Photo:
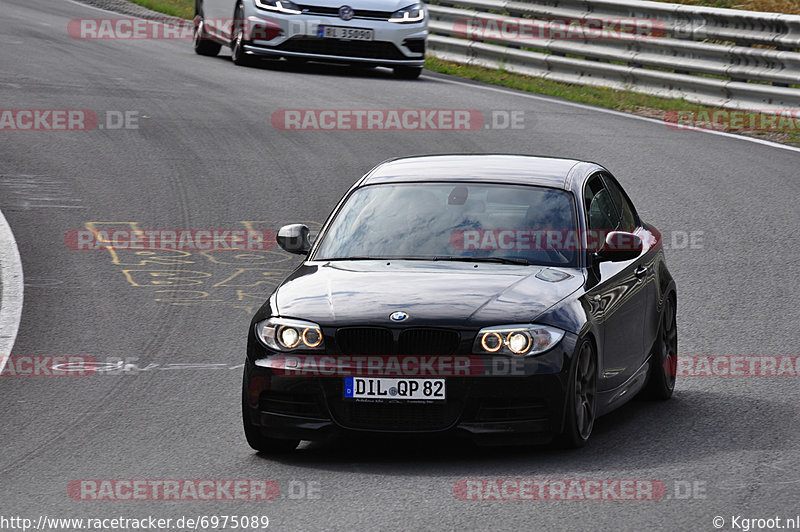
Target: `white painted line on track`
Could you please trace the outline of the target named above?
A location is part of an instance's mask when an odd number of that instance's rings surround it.
[[[458,85],[515,96],[582,109],[633,119],[655,123],[667,127],[667,123],[662,120],[586,104],[559,99],[552,97],[486,85],[479,82],[463,82],[447,77],[431,76],[427,75],[422,77],[451,84]],[[721,131],[712,130],[693,126],[676,126],[675,129],[690,131],[696,131],[704,133],[742,140],[771,147],[800,153],[800,147],[793,146],[747,136]]]
[[[1,210],[0,212],[0,365],[1,374],[7,362],[15,342],[21,317],[23,302],[23,271],[19,253],[13,233]]]

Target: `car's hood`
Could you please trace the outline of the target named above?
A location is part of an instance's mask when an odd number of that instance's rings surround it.
[[[391,326],[398,324],[389,320],[392,313],[403,310],[409,316],[401,325],[410,327],[424,325],[481,327],[491,324],[527,323],[580,287],[584,280],[579,269],[557,269],[570,276],[559,281],[545,280],[549,275],[542,275],[543,267],[471,263],[451,262],[385,261],[342,261],[305,263],[281,285],[276,294],[277,310],[280,316],[311,320],[323,326],[367,324]],[[554,273],[552,267],[543,273]]]

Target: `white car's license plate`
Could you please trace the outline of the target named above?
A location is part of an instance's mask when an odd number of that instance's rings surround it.
[[[370,29],[348,27],[330,26],[319,25],[317,33],[318,37],[327,38],[370,41],[374,39],[374,30]]]
[[[445,400],[445,379],[414,379],[392,378],[345,377],[344,397],[354,399],[378,399],[411,400]]]

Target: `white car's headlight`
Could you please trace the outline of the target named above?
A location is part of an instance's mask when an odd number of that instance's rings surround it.
[[[321,329],[317,324],[301,320],[278,318],[270,318],[256,324],[256,335],[262,343],[271,349],[284,352],[293,351],[324,350],[324,343]]]
[[[564,331],[548,326],[530,324],[528,325],[511,325],[490,327],[482,329],[476,337],[473,348],[473,354],[501,354],[513,356],[527,356],[540,354],[554,347],[564,337]]]
[[[423,3],[415,3],[392,13],[388,21],[395,23],[411,23],[423,21],[425,17],[425,9]]]
[[[255,5],[259,8],[272,11],[275,11],[288,14],[301,14],[302,12],[297,4],[296,4],[290,0],[255,0]]]

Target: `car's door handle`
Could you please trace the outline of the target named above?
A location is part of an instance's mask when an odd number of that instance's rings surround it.
[[[640,266],[634,270],[634,275],[639,279],[641,279],[647,274],[648,268],[644,266]]]

